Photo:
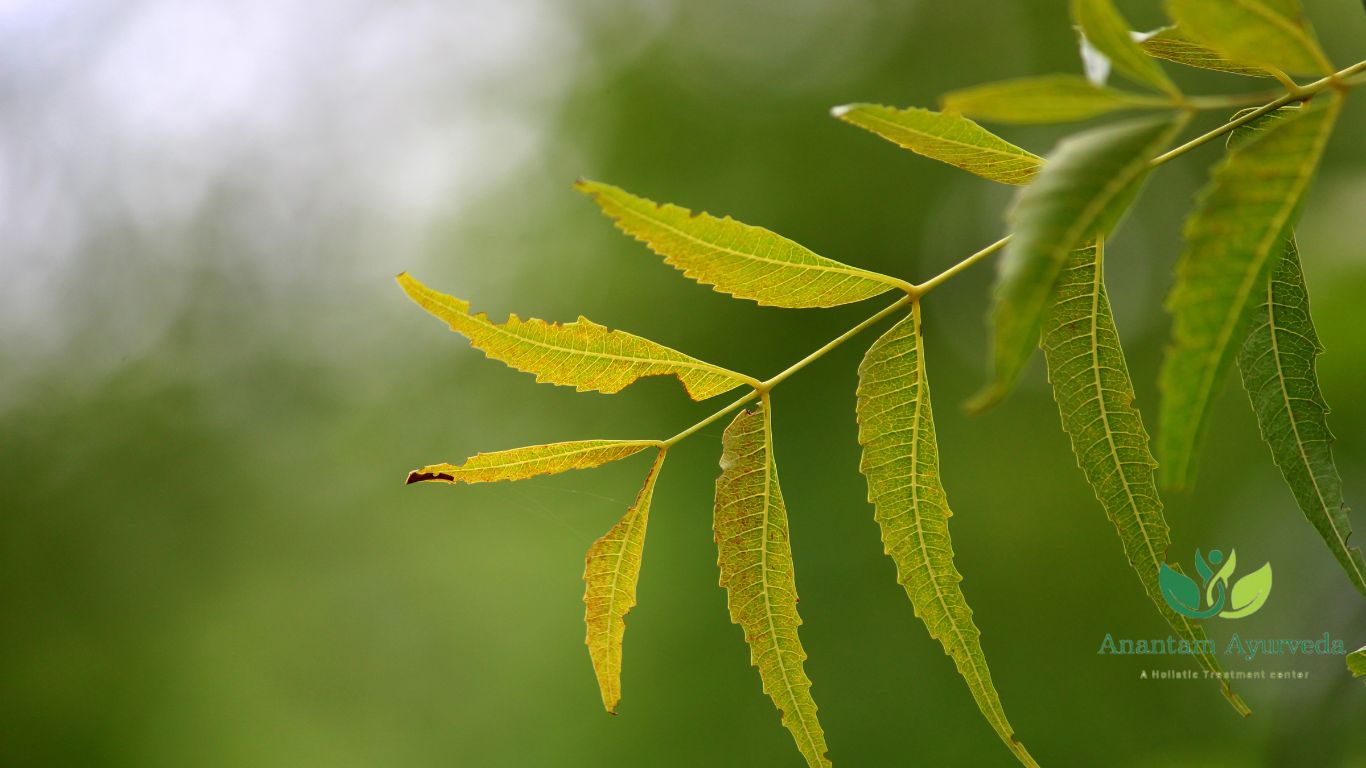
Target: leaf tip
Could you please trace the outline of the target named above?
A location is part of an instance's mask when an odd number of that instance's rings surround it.
[[[855,103],[834,106],[829,110],[831,116],[837,119],[843,119],[846,115],[860,107],[862,105]]]
[[[430,471],[430,468],[425,467],[420,469],[411,471],[406,478],[405,485],[410,485],[423,482],[432,481],[440,481],[454,483],[456,479],[452,476],[445,473]]]
[[[1006,387],[998,382],[993,382],[969,398],[963,405],[964,410],[970,415],[976,416],[988,411],[1004,399],[1007,392]]]

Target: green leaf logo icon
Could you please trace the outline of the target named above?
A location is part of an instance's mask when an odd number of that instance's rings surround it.
[[[1226,560],[1220,550],[1214,549],[1206,555],[1198,549],[1195,554],[1195,568],[1202,582],[1197,582],[1163,562],[1159,568],[1159,583],[1166,602],[1177,613],[1190,618],[1204,619],[1216,616],[1233,619],[1249,616],[1261,608],[1269,595],[1273,580],[1270,563],[1243,578],[1232,581],[1237,565],[1236,551],[1230,551]]]
[[[1235,619],[1251,615],[1261,608],[1266,601],[1272,588],[1273,578],[1271,566],[1268,562],[1259,569],[1237,581],[1232,587],[1229,600],[1230,610],[1219,613],[1222,618]]]

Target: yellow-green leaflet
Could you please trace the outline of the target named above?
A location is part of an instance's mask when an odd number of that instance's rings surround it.
[[[582,316],[574,323],[556,324],[533,318],[524,321],[512,314],[503,325],[490,321],[484,313],[471,314],[468,302],[434,291],[405,273],[398,276],[398,282],[413,301],[434,316],[446,322],[452,330],[467,337],[474,347],[518,370],[534,374],[537,381],[574,387],[578,390],[615,393],[645,376],[675,375],[693,400],[704,400],[744,384],[758,383],[751,378],[704,362],[644,338],[598,325]]]
[[[653,440],[583,440],[525,447],[495,452],[480,453],[468,459],[461,465],[443,464],[429,465],[413,471],[408,476],[407,483],[438,481],[449,483],[477,483],[524,479],[540,475],[561,473],[570,470],[591,468],[625,458],[649,447],[661,447],[661,442]]]
[[[668,204],[658,204],[610,185],[581,179],[575,188],[589,195],[620,230],[643,243],[688,277],[726,294],[755,301],[761,305],[791,308],[831,307],[864,300],[894,289],[909,289],[911,285],[895,278],[852,267],[820,256],[798,244],[766,229]]]
[[[825,740],[803,665],[807,657],[798,637],[799,618],[787,516],[779,485],[772,447],[770,407],[766,397],[753,411],[742,410],[723,433],[722,472],[716,483],[714,527],[721,586],[726,589],[731,621],[741,626],[751,650],[751,662],[758,668],[764,691],[771,697],[809,767],[830,766]]]
[[[948,521],[951,514],[940,478],[937,445],[920,332],[920,306],[913,303],[911,314],[896,324],[871,346],[860,365],[857,398],[858,439],[863,448],[860,469],[867,479],[869,501],[873,503],[885,550],[896,564],[898,582],[904,586],[916,614],[954,662],[985,718],[1023,765],[1037,766],[1010,726],[994,685],[971,612],[960,585],[962,578],[954,564]]]
[[[987,179],[1008,184],[1025,184],[1031,180],[1043,163],[1041,158],[998,137],[967,118],[914,107],[901,109],[872,104],[852,104],[835,108],[832,113],[836,118],[863,128],[916,153],[957,167]]]
[[[1103,282],[1103,243],[1073,251],[1069,255],[1044,323],[1040,345],[1045,353],[1049,378],[1065,429],[1079,465],[1120,537],[1126,556],[1151,600],[1176,634],[1198,648],[1206,637],[1201,626],[1174,612],[1166,603],[1159,582],[1159,570],[1171,541],[1154,478],[1156,464],[1148,448],[1148,435],[1133,401],[1134,393]],[[1246,715],[1249,709],[1223,680],[1220,688],[1236,709]],[[1213,654],[1201,653],[1197,660],[1207,670],[1218,673],[1220,666]]]
[[[1366,684],[1366,646],[1352,653],[1347,657],[1346,662],[1349,671],[1356,677],[1363,678],[1362,682]]]
[[[1035,181],[1019,191],[1010,218],[1014,232],[999,267],[991,319],[993,330],[993,379],[974,399],[970,406],[977,410],[990,406],[1006,394],[1036,346],[1041,320],[1050,300],[1058,274],[1071,251],[1113,229],[1149,174],[1149,160],[1165,146],[1185,122],[1180,118],[1161,120],[1140,120],[1100,127],[1063,140]]]
[[[1196,449],[1203,435],[1211,401],[1244,336],[1249,315],[1263,296],[1267,281],[1284,249],[1284,243],[1339,111],[1340,100],[1332,97],[1302,109],[1281,109],[1231,137],[1227,156],[1216,168],[1185,227],[1186,246],[1177,266],[1177,279],[1166,305],[1173,316],[1172,340],[1167,351],[1160,378],[1162,395],[1158,449],[1164,487],[1188,487],[1194,476]]]
[[[1252,325],[1238,355],[1238,365],[1265,443],[1305,516],[1313,524],[1358,591],[1366,597],[1366,559],[1359,548],[1348,546],[1352,531],[1343,494],[1342,481],[1332,455],[1333,436],[1327,424],[1328,408],[1318,381],[1314,360],[1323,350],[1311,319],[1309,299],[1294,237],[1285,240],[1284,253],[1261,294]]]
[[[1110,0],[1071,0],[1071,15],[1089,43],[1109,59],[1114,68],[1135,82],[1153,87],[1174,96],[1179,96],[1180,92],[1158,63],[1146,54],[1131,37],[1129,25],[1114,6]]]
[[[608,712],[615,714],[621,695],[622,647],[625,628],[624,617],[636,603],[636,593],[653,490],[666,455],[666,449],[661,448],[633,505],[623,518],[593,544],[587,553],[584,572],[586,640],[604,706]]]
[[[1215,51],[1191,40],[1180,32],[1179,27],[1166,27],[1146,37],[1138,44],[1148,55],[1192,67],[1254,77],[1271,77],[1270,73],[1261,68],[1242,65],[1228,60]]]
[[[1238,63],[1270,67],[1296,74],[1330,74],[1333,70],[1308,27],[1298,0],[1166,0],[1167,14],[1188,37]]]
[[[943,111],[992,122],[1024,124],[1067,122],[1081,120],[1115,111],[1146,108],[1159,109],[1175,106],[1170,98],[1131,93],[1095,84],[1083,77],[1072,75],[1050,75],[1002,81],[955,91],[940,97]]]

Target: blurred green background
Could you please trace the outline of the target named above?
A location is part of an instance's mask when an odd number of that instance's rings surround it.
[[[604,715],[583,643],[581,574],[585,549],[630,505],[649,459],[508,486],[403,487],[410,467],[523,444],[589,437],[666,437],[719,405],[690,403],[672,380],[647,380],[612,398],[545,386],[484,358],[404,299],[391,277],[403,269],[492,313],[572,320],[578,313],[758,376],[770,375],[874,311],[873,305],[805,312],[754,307],[694,285],[616,231],[569,184],[580,175],[774,229],[833,259],[922,280],[999,236],[1010,191],[904,152],[826,114],[849,101],[931,106],[940,92],[1001,77],[1081,69],[1063,2],[541,0],[244,2],[10,0],[0,11],[0,762],[12,766],[798,766],[799,756],[765,696],[717,582],[709,510],[722,423],[675,448],[657,486],[639,601],[628,621],[621,716]],[[984,380],[984,311],[992,267],[980,266],[936,292],[925,308],[928,355],[958,560],[998,686],[1018,734],[1045,766],[1366,766],[1366,689],[1348,679],[1338,656],[1226,662],[1228,669],[1303,669],[1308,680],[1238,684],[1256,714],[1240,720],[1207,681],[1140,681],[1142,669],[1195,667],[1180,660],[1098,657],[1102,636],[1166,637],[1072,457],[1038,362],[1006,405],[974,419],[957,407]],[[814,364],[775,393],[777,455],[790,511],[810,677],[837,765],[1011,766],[941,649],[916,620],[881,548],[858,468],[853,409],[856,364],[871,334]],[[1194,493],[1166,497],[1176,561],[1215,546],[1275,567],[1275,593],[1255,617],[1207,625],[1214,639],[1332,636],[1366,643],[1366,610],[1282,485],[1234,376],[1229,378]],[[1319,365],[1349,499],[1366,500],[1366,340],[1360,316],[1366,285],[1366,94],[1354,95],[1299,228],[1324,354]],[[1150,430],[1167,321],[1160,308],[1180,245],[1180,223],[1218,150],[1208,146],[1158,173],[1109,251],[1110,291]],[[1354,0],[1307,2],[1326,49],[1343,66],[1366,54],[1366,15]],[[1192,93],[1264,88],[1230,75],[1178,73]],[[1002,134],[1042,154],[1069,128],[1007,129]],[[1157,2],[1120,3],[1141,29],[1161,23]]]

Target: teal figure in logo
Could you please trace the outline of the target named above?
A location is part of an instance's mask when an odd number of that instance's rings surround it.
[[[1251,615],[1261,608],[1269,595],[1272,585],[1272,570],[1269,563],[1229,585],[1237,564],[1236,551],[1231,551],[1226,562],[1220,550],[1211,550],[1207,558],[1197,549],[1195,557],[1195,566],[1200,583],[1164,563],[1159,566],[1159,582],[1164,597],[1171,609],[1184,616],[1197,619],[1207,619],[1217,615],[1222,618],[1235,619]]]

